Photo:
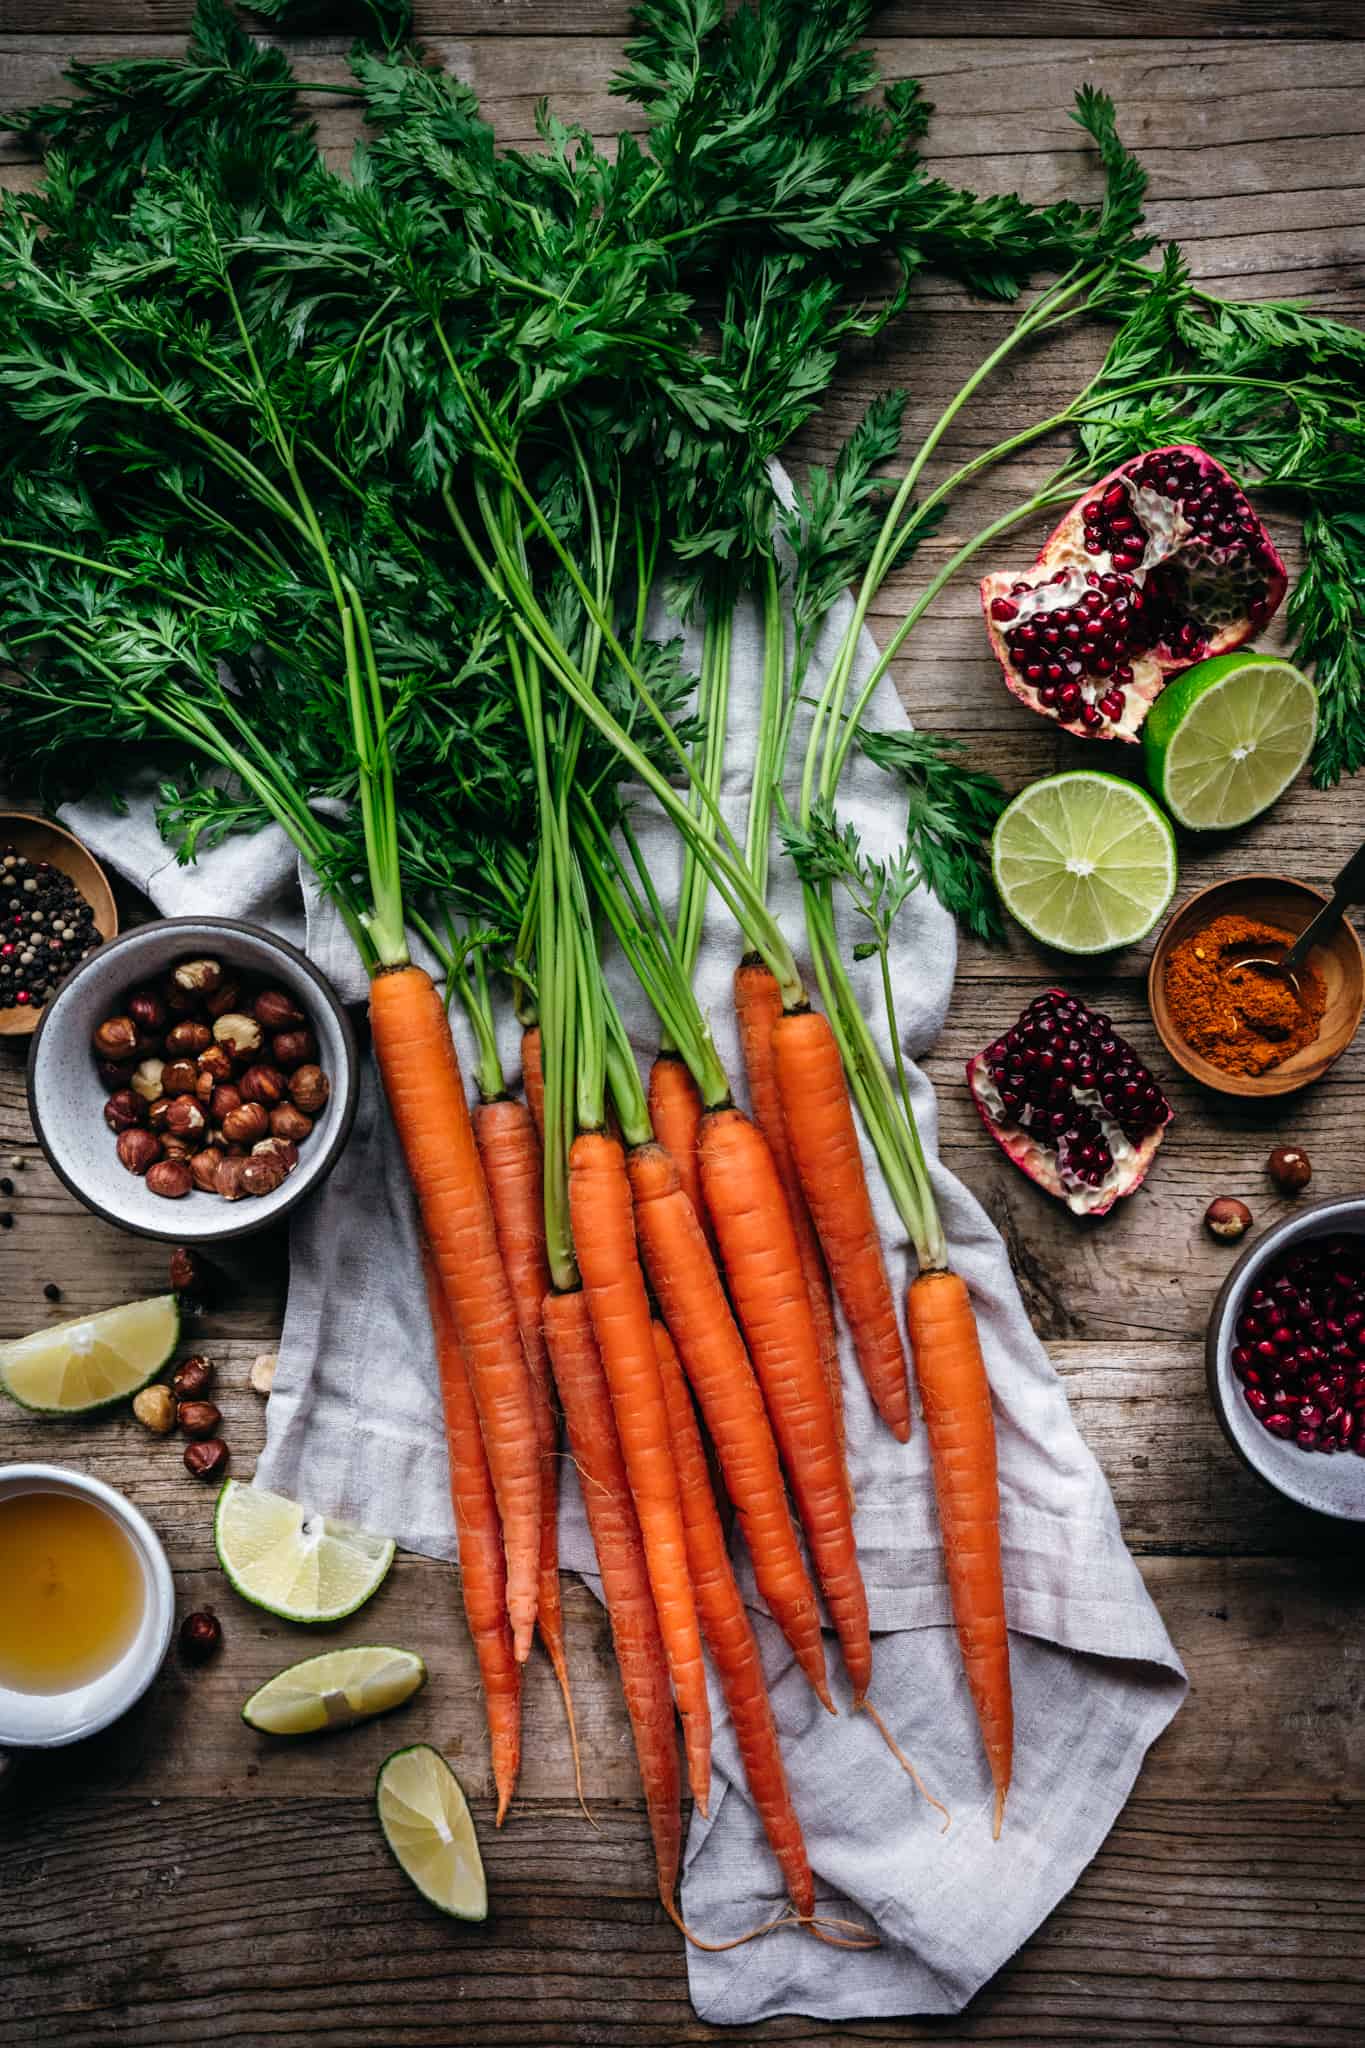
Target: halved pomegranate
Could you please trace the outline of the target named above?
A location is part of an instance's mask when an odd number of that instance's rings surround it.
[[[1129,1044],[1115,1032],[1109,1019],[1060,989],[1050,989],[1027,1006],[1014,1027],[970,1061],[966,1070],[970,1091],[988,1132],[1022,1171],[1077,1214],[1102,1215],[1142,1183],[1173,1115],[1171,1105]]]
[[[1032,571],[988,575],[979,585],[988,630],[1010,690],[1026,704],[1081,737],[1133,740],[1167,677],[1210,655],[1231,651],[1259,631],[1279,607],[1288,584],[1284,565],[1247,497],[1217,461],[1195,446],[1162,448],[1130,459],[1085,493],[1048,538]]]

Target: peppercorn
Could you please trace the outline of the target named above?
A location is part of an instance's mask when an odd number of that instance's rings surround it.
[[[58,1284],[49,1280],[43,1287],[44,1298],[51,1303],[59,1302],[62,1298],[62,1290]]]

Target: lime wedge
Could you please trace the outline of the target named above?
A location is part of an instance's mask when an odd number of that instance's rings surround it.
[[[1154,704],[1141,732],[1147,782],[1177,822],[1193,830],[1223,830],[1244,825],[1274,803],[1295,780],[1311,753],[1317,730],[1317,697],[1313,684],[1286,660],[1236,652],[1200,662],[1167,685]]]
[[[399,1750],[388,1757],[379,1770],[376,1791],[377,1812],[387,1843],[406,1874],[429,1901],[450,1916],[479,1922],[487,1918],[487,1887],[474,1828],[462,1788],[446,1761],[430,1746],[420,1745]]]
[[[151,1381],[169,1362],[180,1339],[180,1308],[174,1294],[131,1302],[87,1317],[64,1321],[0,1347],[0,1384],[21,1406],[47,1414],[68,1416],[87,1413],[130,1398]]]
[[[1071,954],[1095,954],[1136,942],[1149,932],[1171,901],[1177,878],[1176,846],[1171,826],[1151,798],[1134,784],[1100,772],[1081,770],[1045,778],[1024,789],[998,818],[992,844],[994,878],[1006,910],[1038,941]]]
[[[425,1683],[427,1672],[423,1660],[412,1652],[390,1647],[356,1646],[333,1651],[295,1663],[261,1686],[246,1702],[241,1717],[253,1728],[272,1735],[297,1736],[351,1725],[399,1707]]]
[[[324,1517],[287,1498],[229,1479],[220,1492],[213,1531],[220,1564],[234,1589],[247,1600],[286,1619],[309,1624],[334,1621],[355,1611],[373,1595],[387,1574],[395,1553],[394,1541]]]

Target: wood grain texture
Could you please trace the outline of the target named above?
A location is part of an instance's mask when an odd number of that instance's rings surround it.
[[[523,1796],[495,1836],[474,1665],[450,1568],[405,1556],[372,1607],[324,1640],[409,1640],[430,1657],[431,1687],[396,1718],[287,1752],[246,1730],[237,1711],[250,1688],[317,1641],[238,1602],[213,1565],[210,1494],[126,1415],[86,1426],[45,1424],[0,1411],[0,1456],[76,1461],[129,1491],[166,1536],[181,1610],[212,1603],[227,1630],[223,1658],[200,1672],[172,1663],[142,1709],[97,1742],[12,1773],[0,1795],[0,2048],[173,2048],[211,2036],[256,2048],[667,2048],[736,2038],[692,2016],[679,1941],[652,1901],[652,1862],[607,1634],[596,1602],[575,1586],[565,1603],[595,1834],[573,1806],[555,1691],[539,1656],[529,1670]],[[1262,1172],[1266,1153],[1288,1130],[1313,1156],[1315,1195],[1359,1188],[1365,1052],[1353,1049],[1327,1084],[1278,1115],[1210,1099],[1162,1067],[1144,999],[1145,946],[1065,980],[1107,1012],[1168,1083],[1178,1118],[1150,1182],[1097,1227],[1043,1199],[986,1139],[962,1083],[962,1063],[1061,971],[1017,932],[999,953],[964,945],[950,1020],[924,1063],[939,1092],[941,1151],[1002,1227],[1026,1301],[1113,1489],[1124,1531],[1192,1675],[1191,1701],[1153,1752],[1120,1824],[1072,1894],[960,2020],[849,2025],[786,2018],[742,2033],[744,2040],[1124,2048],[1356,2048],[1365,1978],[1364,1538],[1298,1513],[1260,1487],[1226,1448],[1202,1389],[1201,1332],[1230,1255],[1200,1229],[1211,1193],[1239,1193],[1266,1225],[1287,1209]],[[1150,170],[1153,225],[1181,238],[1199,277],[1246,296],[1300,295],[1347,318],[1365,318],[1365,49],[1357,0],[1177,0],[1125,12],[1106,0],[965,0],[947,17],[899,0],[876,17],[875,46],[889,76],[923,76],[938,107],[929,156],[949,177],[1033,197],[1092,194],[1095,172],[1066,108],[1082,78],[1108,87]],[[628,29],[623,0],[433,0],[417,17],[437,59],[471,79],[505,139],[528,140],[539,95],[605,137],[628,111],[606,91]],[[165,1250],[125,1238],[75,1207],[31,1144],[19,1060],[0,1047],[0,1212],[0,1337],[165,1286]],[[387,1859],[369,1804],[374,1767],[391,1746],[431,1739],[456,1761],[477,1807],[495,1908],[486,1928],[455,1928],[423,1907]],[[958,583],[922,624],[896,679],[918,724],[963,736],[1010,787],[1084,757],[1005,694],[986,650],[971,582]],[[823,461],[878,389],[909,388],[908,432],[921,431],[1006,327],[1008,314],[925,279],[904,322],[849,373],[798,453]],[[66,61],[178,48],[190,0],[0,0],[0,104],[54,96]],[[226,1257],[227,1292],[192,1338],[215,1359],[235,1471],[248,1475],[263,1438],[264,1408],[245,1383],[251,1357],[278,1337],[286,1251],[278,1233]],[[1256,866],[1324,879],[1365,830],[1360,792],[1300,789],[1235,842],[1182,847],[1182,888]],[[1091,333],[1017,359],[961,418],[940,452],[945,470],[1065,402],[1099,354]],[[1030,493],[1054,452],[1042,445],[954,504],[949,524],[883,593],[872,624],[883,636],[958,540]],[[311,110],[330,161],[344,166],[355,131],[345,110],[319,95]],[[344,76],[344,37],[299,42],[300,67],[323,83]],[[38,174],[13,137],[0,137],[0,185],[32,185]],[[1029,560],[1043,534],[1028,531],[1010,559]]]

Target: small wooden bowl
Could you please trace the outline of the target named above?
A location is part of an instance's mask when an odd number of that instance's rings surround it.
[[[116,936],[119,926],[115,901],[107,876],[95,858],[74,835],[42,817],[31,814],[0,812],[0,848],[11,846],[31,861],[46,861],[63,872],[75,884],[94,913],[94,923],[103,941]],[[34,1033],[46,1005],[14,1005],[0,1009],[0,1036],[21,1037]]]
[[[1298,936],[1328,899],[1320,892],[1290,878],[1268,875],[1245,875],[1217,883],[1191,897],[1167,920],[1152,957],[1148,977],[1148,1001],[1158,1034],[1175,1062],[1205,1087],[1238,1098],[1267,1098],[1291,1093],[1320,1079],[1353,1041],[1365,1010],[1365,955],[1354,927],[1345,917],[1323,947],[1314,947],[1310,958],[1326,987],[1326,1005],[1317,1037],[1282,1064],[1258,1076],[1232,1075],[1200,1056],[1181,1037],[1171,1016],[1165,985],[1166,964],[1173,947],[1224,914],[1234,914],[1271,924]]]

